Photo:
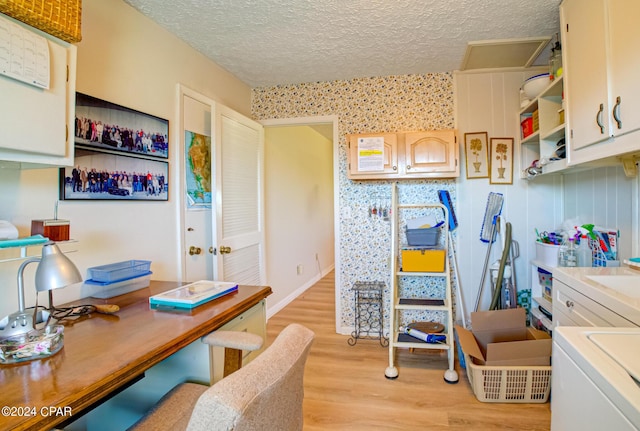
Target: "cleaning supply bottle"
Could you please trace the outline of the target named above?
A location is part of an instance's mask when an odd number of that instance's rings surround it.
[[[568,245],[564,255],[564,265],[561,266],[570,267],[576,267],[578,263],[577,258],[578,258],[576,245],[575,244],[575,237],[568,237]]]
[[[563,235],[563,239],[558,249],[558,253],[557,264],[560,268],[561,267],[567,266],[565,265],[566,257],[566,252],[568,248],[568,243],[567,239],[565,235]]]
[[[580,242],[577,251],[577,266],[582,267],[592,267],[592,251],[589,245],[588,238],[586,234],[582,234],[580,238]]]

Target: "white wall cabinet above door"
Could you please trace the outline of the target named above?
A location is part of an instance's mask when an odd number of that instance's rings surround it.
[[[636,139],[617,140],[617,137],[626,135],[640,129],[640,85],[636,77],[640,75],[640,61],[636,51],[640,41],[640,30],[636,22],[640,12],[640,3],[635,0],[564,0],[560,8],[563,42],[565,83],[565,94],[568,104],[568,120],[570,132],[569,165],[597,160],[640,150],[640,141]]]
[[[383,179],[453,178],[459,177],[459,152],[455,130],[446,130],[405,132],[391,133],[378,133],[356,134],[347,135],[349,164],[348,177],[354,180]]]
[[[75,93],[76,47],[30,27],[0,13],[0,25],[5,29],[16,28],[27,29],[29,34],[45,39],[48,45],[50,82],[48,90],[21,82],[4,75],[0,75],[0,137],[0,160],[14,162],[19,167],[56,166],[72,166],[74,157],[73,144],[75,113]],[[28,64],[25,53],[24,66]],[[24,53],[31,52],[25,48]]]

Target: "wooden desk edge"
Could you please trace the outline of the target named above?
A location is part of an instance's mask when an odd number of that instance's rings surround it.
[[[259,303],[272,293],[272,289],[268,286],[259,286],[260,289],[233,307],[213,316],[204,323],[183,334],[173,342],[165,345],[160,349],[149,352],[135,361],[131,361],[128,366],[124,367],[111,377],[106,385],[104,381],[98,381],[81,391],[66,397],[59,402],[47,407],[71,408],[72,416],[82,414],[83,410],[95,404],[140,375],[147,370],[183,348],[227,323]],[[23,430],[38,430],[52,428],[61,423],[69,420],[69,416],[42,416],[39,411],[38,414],[16,424],[10,424],[8,430],[16,431]],[[84,298],[79,301],[85,303],[91,298]]]

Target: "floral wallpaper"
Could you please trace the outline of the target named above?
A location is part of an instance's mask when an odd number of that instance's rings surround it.
[[[453,78],[451,73],[360,78],[351,80],[296,84],[252,89],[252,116],[258,120],[334,115],[338,117],[339,197],[340,223],[334,228],[339,242],[340,264],[339,287],[341,302],[341,327],[354,327],[354,283],[361,281],[381,281],[385,283],[384,297],[385,311],[384,319],[385,335],[388,331],[389,303],[391,272],[390,260],[391,236],[388,209],[391,204],[391,181],[354,181],[347,178],[347,134],[358,133],[454,129],[454,111]],[[455,203],[455,180],[408,180],[398,184],[398,199],[400,203],[439,203],[437,190],[448,190]],[[401,289],[409,296],[442,296],[443,279],[410,277],[401,281]],[[442,316],[423,315],[419,313],[403,313],[401,323],[425,320],[439,320]],[[452,295],[455,302],[455,290]]]

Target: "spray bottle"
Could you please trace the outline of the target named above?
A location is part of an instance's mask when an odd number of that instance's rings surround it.
[[[577,249],[577,266],[582,267],[591,267],[593,258],[591,249],[589,245],[588,234],[590,233],[588,229],[584,227],[575,227],[580,233],[580,238],[579,245]]]

